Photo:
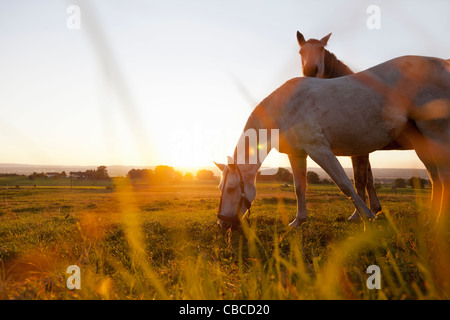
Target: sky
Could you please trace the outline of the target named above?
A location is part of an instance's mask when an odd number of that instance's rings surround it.
[[[320,38],[332,32],[327,48],[354,71],[360,71],[398,56],[412,54],[450,58],[449,18],[450,4],[449,0],[415,1],[324,1],[162,0],[158,1],[128,0],[53,1],[49,0],[2,0],[0,7],[0,162],[44,165],[123,165],[150,166],[164,164],[180,167],[210,166],[215,161],[224,162],[227,155],[231,155],[249,115],[258,103],[287,80],[301,75],[299,48],[295,36],[298,29],[307,38]],[[424,168],[413,151],[380,151],[370,155],[373,168]],[[371,29],[366,25],[371,13],[366,11],[372,4],[380,8],[380,29]],[[287,157],[273,152],[265,164],[288,166]],[[344,167],[351,167],[349,157],[339,157]],[[79,10],[79,16],[69,9],[75,5]],[[307,165],[317,167],[310,159]]]

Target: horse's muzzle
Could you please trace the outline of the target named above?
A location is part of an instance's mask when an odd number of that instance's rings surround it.
[[[305,67],[304,66],[303,72],[304,76],[309,77],[316,77],[318,73],[318,67],[314,65],[315,66]]]
[[[218,221],[217,223],[219,227],[225,230],[227,230],[231,228],[233,230],[238,228],[240,224],[240,222],[239,218],[235,217],[231,218],[220,216],[218,217]]]
[[[232,223],[220,220],[219,219],[217,223],[220,228],[224,230],[233,229],[237,228]]]

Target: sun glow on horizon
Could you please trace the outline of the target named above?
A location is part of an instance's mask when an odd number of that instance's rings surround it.
[[[288,79],[299,76],[301,67],[295,33],[299,29],[304,30],[305,36],[314,37],[334,31],[327,47],[340,58],[359,71],[372,66],[374,61],[383,61],[394,56],[411,53],[439,56],[447,55],[449,42],[439,40],[446,39],[442,21],[446,21],[447,4],[442,3],[440,11],[421,3],[407,4],[408,14],[423,13],[426,19],[417,22],[420,27],[410,31],[405,22],[394,18],[400,13],[392,6],[384,3],[384,12],[391,10],[392,16],[384,15],[383,30],[369,31],[363,22],[360,29],[342,22],[349,14],[334,15],[336,4],[330,2],[330,7],[306,2],[259,3],[255,12],[253,2],[229,1],[222,3],[199,0],[195,5],[181,1],[172,3],[118,2],[108,5],[101,1],[92,1],[92,12],[80,4],[82,17],[80,30],[69,30],[66,24],[68,4],[44,0],[38,3],[18,0],[0,3],[2,49],[0,53],[0,104],[2,108],[0,119],[0,135],[3,139],[0,151],[0,163],[91,165],[129,165],[144,166],[167,165],[183,168],[197,168],[213,166],[213,161],[224,162],[233,152],[250,113],[257,104]],[[374,152],[371,157],[372,168],[407,167],[423,167],[414,152]],[[288,158],[273,151],[263,165],[289,167]],[[420,28],[428,41],[437,45],[418,46],[416,39]],[[95,30],[85,19],[91,15],[101,28]],[[307,13],[317,9],[324,10],[324,17],[314,17]],[[341,157],[343,167],[352,167],[349,158]],[[317,167],[310,158],[307,166]],[[347,5],[359,8],[354,1]],[[404,39],[400,47],[397,39]]]

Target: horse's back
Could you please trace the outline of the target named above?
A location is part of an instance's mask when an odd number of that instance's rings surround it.
[[[304,77],[291,79],[282,85],[258,105],[247,123],[246,129],[253,127],[279,128],[281,133],[295,132],[295,139],[307,143],[308,135],[312,139],[315,132],[322,132],[334,150],[341,155],[348,155],[368,153],[388,145],[392,140],[399,136],[409,121],[423,121],[417,116],[424,113],[417,113],[418,108],[436,99],[443,99],[445,105],[450,99],[450,84],[449,61],[439,58],[416,56],[405,56],[390,60],[374,67],[358,73],[334,79],[324,79]],[[448,116],[444,116],[443,122],[448,122]],[[435,109],[435,105],[428,105]]]
[[[444,83],[450,81],[450,59],[443,59],[435,57],[410,55],[408,56],[403,56],[392,59],[361,72],[359,74],[370,73],[376,75],[385,82],[394,85],[401,79],[405,79],[409,81],[422,81],[424,85],[426,82],[439,82],[441,86],[443,81],[445,86],[450,84]]]

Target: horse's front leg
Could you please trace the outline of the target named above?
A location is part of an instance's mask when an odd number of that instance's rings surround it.
[[[329,146],[325,145],[316,145],[306,150],[313,161],[320,165],[327,173],[341,190],[352,202],[356,208],[359,214],[364,221],[372,220],[375,218],[375,214],[367,207],[365,203],[357,193],[354,188],[351,182],[346,175],[344,170]]]
[[[295,227],[299,227],[303,223],[307,221],[306,196],[306,188],[307,164],[307,154],[301,154],[299,155],[289,155],[289,160],[292,168],[295,188],[295,192],[297,200],[297,212],[295,220],[290,223],[290,226]]]

